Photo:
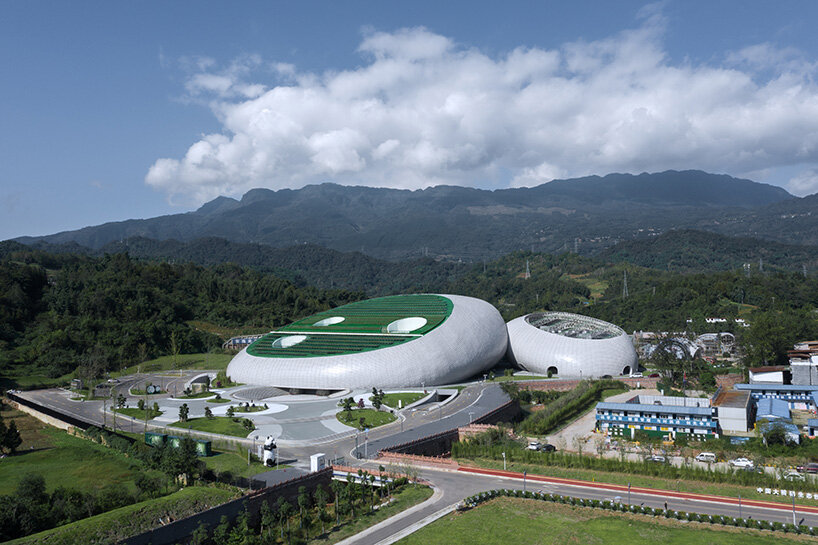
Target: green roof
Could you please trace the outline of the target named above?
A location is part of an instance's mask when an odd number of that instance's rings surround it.
[[[416,338],[438,327],[452,312],[452,302],[446,297],[428,294],[381,297],[353,303],[312,315],[270,333],[251,344],[247,349],[248,354],[259,357],[282,358],[326,356],[363,352],[398,345]]]

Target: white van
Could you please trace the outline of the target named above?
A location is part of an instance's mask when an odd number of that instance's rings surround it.
[[[716,462],[716,457],[714,453],[706,452],[701,452],[694,458],[700,462],[712,463]]]

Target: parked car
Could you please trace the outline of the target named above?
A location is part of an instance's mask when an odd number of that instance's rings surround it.
[[[649,378],[659,378],[660,376],[660,374],[658,373],[651,373],[649,376]]]
[[[746,469],[750,469],[754,468],[754,461],[742,457],[731,460],[728,462],[731,467]]]
[[[818,463],[808,463],[806,465],[800,466],[796,466],[798,467],[796,469],[800,472],[804,472],[814,474],[814,473],[818,473]]]
[[[805,481],[805,475],[795,470],[788,470],[783,473],[782,478],[788,481]]]
[[[667,460],[665,456],[659,455],[653,455],[645,458],[646,463],[647,462],[656,463],[665,463]]]
[[[533,441],[528,443],[527,449],[537,451],[541,449],[542,445],[542,444],[536,441]]]
[[[557,450],[555,446],[551,444],[546,444],[542,446],[540,450],[544,452],[553,452]]]
[[[629,375],[630,378],[643,378],[643,374],[640,372],[634,372]]]
[[[716,457],[714,453],[706,452],[700,452],[694,459],[700,462],[712,463],[716,461]]]

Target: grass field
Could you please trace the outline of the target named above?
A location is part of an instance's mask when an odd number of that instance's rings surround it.
[[[215,396],[215,392],[204,391],[202,392],[194,393],[186,395],[178,396],[177,395],[176,399],[199,399],[211,397]]]
[[[157,411],[150,409],[141,410],[137,408],[123,408],[121,409],[115,409],[115,412],[133,418],[140,420],[145,420],[146,418],[149,420],[157,417],[162,415],[164,411]]]
[[[169,426],[184,429],[189,429],[232,436],[239,437],[247,437],[252,430],[247,430],[241,423],[241,419],[237,422],[230,418],[226,417],[216,417],[212,418],[194,418],[190,419],[186,422],[175,422]]]
[[[226,369],[227,365],[234,356],[233,354],[200,353],[198,354],[181,354],[177,356],[164,356],[135,365],[127,367],[123,370],[111,373],[112,378],[136,373],[153,372],[167,370],[192,369],[221,370]]]
[[[747,499],[761,499],[767,501],[787,503],[789,499],[778,496],[774,496],[757,492],[756,488],[729,484],[687,480],[679,480],[634,474],[617,473],[578,468],[566,468],[522,463],[518,462],[507,462],[508,471],[523,472],[547,476],[616,484],[625,486],[629,483],[635,487],[641,487],[733,497],[741,497]],[[470,465],[493,469],[503,469],[503,460],[473,459],[467,459],[457,458],[460,462]],[[811,505],[818,505],[818,500],[797,499],[798,504]]]
[[[677,545],[765,545],[802,543],[811,538],[786,537],[779,532],[775,533],[733,528],[729,529],[702,523],[686,523],[644,516],[622,514],[514,498],[499,498],[466,512],[450,514],[397,542],[401,545],[447,545],[453,543],[467,543],[471,545],[530,544],[546,545],[557,544],[655,545],[659,543]]]
[[[109,484],[121,484],[134,492],[134,479],[143,469],[139,463],[101,445],[69,435],[65,432],[48,426],[26,414],[6,408],[2,413],[4,421],[15,420],[24,442],[15,456],[8,456],[0,461],[0,494],[9,494],[13,492],[22,476],[28,473],[36,473],[44,476],[48,490],[61,486],[97,490]]]
[[[373,409],[354,409],[348,413],[344,411],[337,413],[336,417],[343,424],[360,429],[377,427],[387,424],[396,420],[394,415],[385,411],[376,411]],[[360,423],[363,418],[363,424]]]
[[[392,393],[384,394],[383,403],[387,406],[395,409],[399,409],[399,401],[402,401],[402,408],[421,399],[427,395],[422,392],[401,392],[399,393]]]
[[[346,522],[323,538],[317,538],[307,542],[311,545],[331,545],[358,533],[427,499],[432,495],[433,491],[428,487],[417,485],[408,485],[401,490],[395,493],[393,501],[388,505],[381,508],[374,512],[361,514],[352,522]],[[468,542],[456,540],[450,543],[466,543]]]
[[[236,413],[252,413],[262,411],[266,409],[263,405],[247,406],[240,405],[233,408]]]
[[[15,545],[32,544],[61,544],[117,543],[126,538],[149,530],[159,525],[160,517],[172,517],[175,521],[241,496],[240,490],[191,486],[167,496],[138,503],[36,534],[8,542]]]
[[[249,477],[274,469],[266,467],[261,462],[251,461],[250,465],[247,464],[246,448],[243,453],[239,454],[238,450],[231,451],[227,450],[214,450],[212,456],[199,458],[208,468],[218,473],[230,472],[233,476]]]

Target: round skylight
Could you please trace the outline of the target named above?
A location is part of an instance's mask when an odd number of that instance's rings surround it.
[[[298,344],[302,342],[307,339],[307,335],[291,335],[289,336],[281,337],[272,342],[272,347],[284,349],[289,348]]]
[[[336,316],[325,318],[313,324],[314,326],[323,327],[338,324],[344,321],[346,317]]]
[[[391,322],[386,328],[388,333],[409,333],[424,327],[427,323],[427,319],[422,317],[407,317],[409,318],[404,318]]]

